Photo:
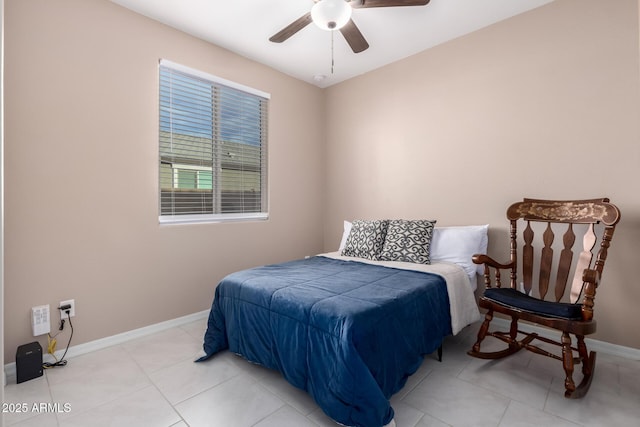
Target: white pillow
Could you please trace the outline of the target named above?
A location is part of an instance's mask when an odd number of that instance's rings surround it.
[[[344,229],[339,248],[339,251],[341,254],[345,246],[352,227],[352,223],[348,221],[345,220],[343,225]]]
[[[488,241],[488,224],[484,225],[447,227],[435,227],[431,243],[430,256],[432,262],[439,261],[446,261],[455,263],[461,266],[467,273],[471,280],[475,280],[476,273],[480,274],[484,274],[484,267],[473,263],[471,259],[472,255],[480,253],[484,255],[487,251]]]

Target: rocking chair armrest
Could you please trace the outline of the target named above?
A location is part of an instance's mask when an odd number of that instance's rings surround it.
[[[488,255],[484,254],[473,254],[472,259],[473,263],[478,264],[484,264],[487,266],[492,267],[498,269],[511,269],[513,265],[513,261],[506,264],[500,263],[496,261]]]
[[[593,309],[596,290],[600,282],[601,275],[597,270],[589,269],[585,269],[582,276],[584,284],[584,296],[582,304],[582,315],[583,321],[591,321],[593,318]]]
[[[500,263],[485,254],[474,254],[472,257],[472,261],[476,264],[484,265],[484,271],[483,275],[484,279],[484,283],[487,289],[493,287],[502,288],[500,270],[508,269],[512,269],[515,264],[515,260],[506,264]],[[493,281],[492,281],[490,268],[495,268]]]
[[[596,288],[599,285],[600,281],[600,275],[597,270],[589,269],[584,269],[582,278],[584,282],[588,282],[594,284]]]

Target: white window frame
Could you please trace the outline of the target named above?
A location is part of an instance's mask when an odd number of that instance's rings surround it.
[[[268,205],[269,194],[267,180],[268,171],[267,164],[267,139],[266,134],[261,146],[262,152],[261,175],[264,182],[260,190],[265,193],[265,205],[264,212],[240,213],[224,213],[198,214],[162,215],[160,208],[161,200],[158,201],[159,217],[159,224],[180,224],[203,223],[211,223],[232,221],[265,220],[269,218]],[[270,99],[270,94],[265,92],[194,69],[165,59],[160,59],[159,66],[165,67],[209,81],[213,83],[244,92],[268,100]],[[177,163],[171,165],[174,170],[174,186],[177,182],[177,169],[210,170],[215,178],[218,172],[209,167],[203,167]],[[161,187],[159,178],[158,198],[161,198]],[[159,174],[161,169],[159,160],[158,165]],[[214,198],[219,196],[214,191]]]

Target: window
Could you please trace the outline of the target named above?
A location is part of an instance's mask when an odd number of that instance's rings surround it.
[[[267,218],[267,112],[269,95],[162,59],[159,70],[160,111],[159,124],[159,217],[161,223],[205,222],[213,221]]]

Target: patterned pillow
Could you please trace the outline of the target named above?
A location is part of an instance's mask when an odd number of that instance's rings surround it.
[[[391,220],[389,223],[386,238],[379,259],[387,261],[400,261],[426,264],[430,264],[430,246],[434,227],[436,220]]]
[[[341,255],[377,260],[384,244],[388,224],[388,220],[375,220],[371,221],[361,220],[356,220],[352,222],[352,227]]]

